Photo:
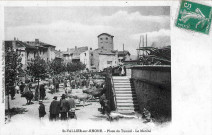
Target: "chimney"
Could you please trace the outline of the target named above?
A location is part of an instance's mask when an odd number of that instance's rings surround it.
[[[77,50],[77,46],[75,46],[75,50]]]
[[[123,45],[123,52],[124,50],[124,43]]]
[[[16,41],[16,37],[14,37],[14,41]]]
[[[39,43],[39,39],[35,39],[35,43]]]

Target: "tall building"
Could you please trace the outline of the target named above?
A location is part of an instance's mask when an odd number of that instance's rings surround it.
[[[113,37],[115,37],[111,35],[106,33],[103,33],[97,36],[98,38],[98,48],[101,49],[110,50],[114,50]]]
[[[102,71],[103,69],[112,66],[110,67],[117,66],[118,64],[118,51],[116,51],[114,50],[113,37],[115,37],[107,33],[103,33],[99,35],[98,36],[98,49],[95,49],[93,52],[93,60],[92,60],[95,67],[97,71]]]

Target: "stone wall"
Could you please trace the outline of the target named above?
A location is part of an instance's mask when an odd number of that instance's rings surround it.
[[[134,84],[138,101],[141,113],[143,111],[143,107],[150,111],[153,117],[157,119],[158,118],[171,118],[171,66],[134,66],[131,68],[132,72],[131,77]]]
[[[104,35],[106,34],[99,36],[98,39],[98,48],[109,50],[113,50],[114,48],[113,41],[113,37],[112,37],[108,35]]]

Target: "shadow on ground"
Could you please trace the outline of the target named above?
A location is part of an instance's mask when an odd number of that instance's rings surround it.
[[[17,114],[23,114],[28,111],[27,110],[27,109],[22,107],[20,108],[16,107],[18,108],[11,108],[10,111],[6,110],[5,111],[5,116],[9,115],[10,113],[10,116],[13,116]]]
[[[91,120],[98,121],[107,119],[107,116],[105,115],[94,115],[95,118],[88,118]]]

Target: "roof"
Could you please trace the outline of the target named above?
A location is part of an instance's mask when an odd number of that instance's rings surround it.
[[[101,34],[96,37],[98,37],[102,35],[107,35],[113,38],[114,36],[107,33],[101,33]]]
[[[68,51],[64,51],[63,54],[68,55],[72,54],[79,55],[83,52],[87,51],[88,49],[87,45],[86,47],[79,47],[75,49],[75,48],[68,49]]]
[[[45,43],[40,41],[37,43],[34,41],[25,41],[25,43],[29,44],[29,45],[41,47],[45,48],[52,47],[56,47],[56,46]]]
[[[99,49],[95,49],[94,52],[98,52],[98,54],[105,55],[116,55],[116,52],[118,51],[113,50],[109,50],[98,48]]]
[[[55,53],[55,57],[60,58],[62,57],[62,52],[56,50],[54,51]]]
[[[123,50],[125,51],[118,51],[118,56],[126,56],[127,54],[130,55],[129,51]]]
[[[12,42],[16,42],[16,47],[25,47],[27,49],[38,49],[34,46],[32,46],[28,44],[18,40],[12,40],[8,41],[5,41],[5,45],[7,46],[11,46],[12,44]]]

